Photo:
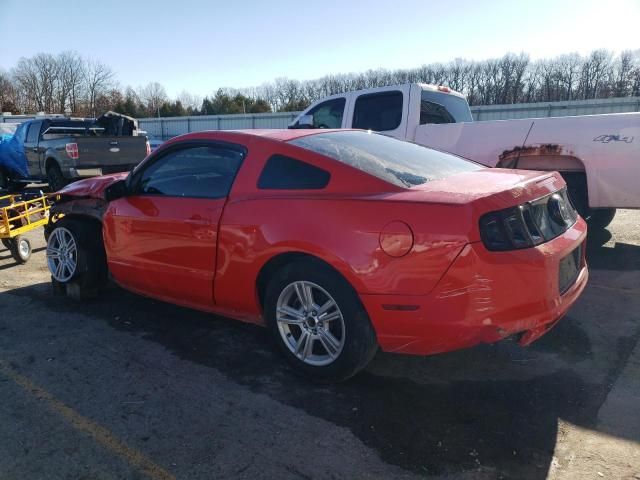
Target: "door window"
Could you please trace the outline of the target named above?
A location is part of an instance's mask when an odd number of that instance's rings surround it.
[[[403,95],[401,91],[390,91],[386,92],[361,95],[356,100],[354,109],[353,128],[377,131],[388,131],[396,129],[400,126],[402,119]]]
[[[335,98],[322,103],[316,106],[307,113],[309,115],[313,115],[313,128],[328,128],[330,129],[341,128],[344,111],[346,102],[345,98]]]
[[[197,198],[222,198],[227,196],[240,166],[245,155],[245,150],[238,148],[199,145],[183,148],[167,152],[142,171],[136,182],[135,192],[140,195],[150,195]]]

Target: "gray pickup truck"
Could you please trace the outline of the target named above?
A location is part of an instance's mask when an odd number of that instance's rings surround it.
[[[26,165],[18,170],[0,172],[0,183],[6,183],[10,188],[18,190],[30,183],[46,181],[55,192],[76,179],[111,173],[128,171],[144,159],[151,150],[146,136],[137,136],[137,121],[129,117],[109,112],[97,119],[46,118],[30,120],[21,124],[16,130],[14,136],[15,150],[22,150],[19,156]]]

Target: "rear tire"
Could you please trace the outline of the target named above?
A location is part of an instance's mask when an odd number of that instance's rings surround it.
[[[47,242],[47,264],[51,274],[54,291],[60,292],[63,287],[68,296],[76,300],[80,301],[95,297],[99,289],[107,283],[107,270],[106,257],[102,240],[101,225],[92,222],[71,218],[64,218],[53,224]]]
[[[375,332],[356,292],[344,278],[323,263],[312,260],[299,260],[287,265],[274,274],[267,284],[265,299],[265,315],[268,328],[280,351],[297,372],[318,381],[342,381],[354,375],[368,364],[374,356],[378,346]],[[308,290],[312,301],[303,304],[301,300]]]
[[[48,183],[50,188],[53,193],[61,189],[69,183],[63,176],[59,166],[55,162],[46,169]]]
[[[591,228],[598,229],[605,229],[613,220],[616,214],[616,208],[605,208],[603,209],[590,209],[590,215],[588,219],[588,223]]]

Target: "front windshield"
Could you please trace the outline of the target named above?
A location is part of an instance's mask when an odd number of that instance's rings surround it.
[[[484,167],[462,158],[408,142],[398,140],[384,135],[362,131],[343,131],[310,135],[291,140],[290,143],[335,159],[395,185],[403,187],[412,187],[431,181],[445,178],[458,173],[477,170]]]

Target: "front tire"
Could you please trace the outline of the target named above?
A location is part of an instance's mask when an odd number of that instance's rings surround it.
[[[47,241],[47,263],[55,290],[64,288],[67,295],[79,301],[94,297],[107,280],[107,274],[106,257],[102,241],[101,226],[90,221],[86,221],[70,218],[63,218],[54,224]]]
[[[266,289],[265,302],[265,314],[267,325],[278,348],[295,370],[315,380],[326,381],[341,381],[353,376],[370,362],[377,350],[376,335],[366,312],[353,288],[335,271],[318,261],[306,260],[292,263],[284,267],[271,278]]]

